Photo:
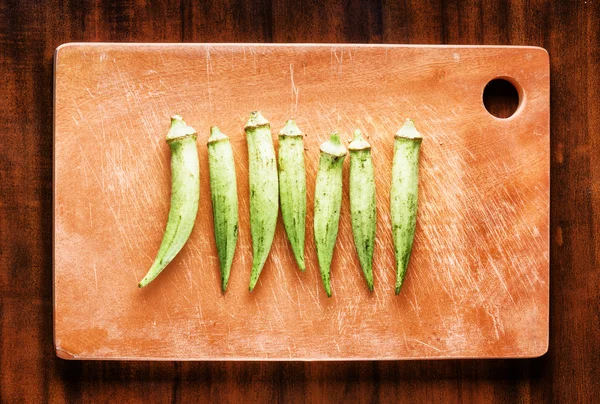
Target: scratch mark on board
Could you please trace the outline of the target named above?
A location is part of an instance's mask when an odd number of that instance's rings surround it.
[[[96,264],[94,261],[93,266],[95,281],[95,286],[96,290],[98,290],[98,286],[97,271]]]
[[[291,117],[295,117],[297,115],[298,109],[299,90],[300,90],[299,86],[295,86],[294,75],[294,68],[293,64],[290,64],[291,87]]]
[[[210,49],[208,47],[206,50],[206,68],[207,80],[208,102],[209,112],[212,114],[213,107],[212,102],[212,97],[211,86],[210,75],[213,71],[212,66],[210,53]]]
[[[419,343],[432,349],[438,352],[440,352],[442,351],[438,348],[430,344],[424,342],[420,340],[416,339],[413,338],[412,341]]]

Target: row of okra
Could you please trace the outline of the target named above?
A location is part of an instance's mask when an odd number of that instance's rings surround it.
[[[306,175],[305,171],[303,134],[292,118],[279,133],[278,161],[276,157],[269,122],[257,111],[251,113],[245,128],[248,151],[250,207],[250,225],[253,257],[249,288],[253,291],[269,254],[274,237],[279,207],[281,209],[285,230],[300,271],[305,271]],[[171,178],[172,182],[170,210],[165,232],[157,256],[150,269],[138,286],[143,287],[155,279],[180,251],[188,240],[195,222],[199,200],[199,165],[195,130],[184,122],[181,116],[174,115],[166,139],[171,151]],[[395,136],[390,195],[390,213],[396,262],[395,294],[399,293],[404,280],[412,248],[416,222],[418,191],[418,167],[419,151],[422,137],[408,118]],[[226,289],[238,238],[238,198],[234,158],[229,138],[213,125],[208,142],[210,185],[214,223],[214,231],[220,267],[223,293]],[[314,237],[321,276],[327,295],[331,296],[330,268],[337,237],[342,197],[342,167],[347,151],[335,131],[326,142],[321,145],[314,199]],[[350,211],[355,248],[369,289],[373,290],[372,266],[376,225],[376,191],[370,145],[357,128],[348,147],[350,154],[350,173],[349,177]]]

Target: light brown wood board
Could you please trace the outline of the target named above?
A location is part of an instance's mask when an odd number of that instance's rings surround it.
[[[66,44],[55,55],[54,166],[54,336],[57,355],[67,359],[298,360],[531,357],[546,353],[548,343],[549,271],[549,62],[546,50],[530,47],[347,45],[168,44]],[[251,258],[246,141],[243,129],[250,111],[258,109],[271,121],[274,143],[286,119],[293,116],[305,134],[307,184],[306,273],[298,272],[280,218],[270,256],[254,292],[248,292]],[[335,128],[348,140],[353,129],[361,128],[372,145],[377,191],[377,232],[374,263],[375,292],[367,291],[353,243],[348,201],[348,160],[344,166],[344,185],[339,234],[332,267],[333,298],[327,298],[320,279],[312,233],[313,195],[320,145]],[[198,131],[201,197],[195,228],[183,251],[149,287],[140,290],[137,285],[152,263],[162,237],[169,207],[170,153],[165,138],[171,114],[179,113]],[[389,210],[389,194],[394,134],[409,116],[424,137],[421,149],[419,214],[413,253],[402,294],[394,296],[395,269]],[[235,156],[239,199],[239,240],[227,293],[222,294],[212,223],[206,143],[211,125],[217,125],[230,137]],[[502,120],[489,114],[481,101],[485,84],[497,77],[509,78],[520,91],[520,107],[512,117]]]

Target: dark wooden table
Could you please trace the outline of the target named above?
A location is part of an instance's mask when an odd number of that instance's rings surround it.
[[[600,236],[600,78],[600,5],[598,1],[460,1],[408,0],[398,2],[349,0],[311,5],[299,1],[229,0],[216,5],[200,5],[192,0],[147,2],[73,1],[1,0],[0,5],[0,208],[0,402],[109,402],[143,401],[150,402],[224,401],[313,402],[324,401],[491,402],[597,402],[600,397]],[[52,125],[53,51],[59,44],[71,41],[206,42],[321,42],[538,45],[548,49],[551,59],[551,316],[549,353],[539,359],[521,360],[312,363],[203,363],[69,362],[55,358],[52,343]]]

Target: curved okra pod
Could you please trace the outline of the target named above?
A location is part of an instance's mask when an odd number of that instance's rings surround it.
[[[319,166],[316,180],[314,210],[314,236],[320,270],[327,296],[331,298],[330,268],[337,237],[342,197],[342,172],[343,162],[347,152],[342,144],[338,133],[332,133],[329,140],[321,145]]]
[[[305,240],[306,194],[306,179],[304,159],[304,148],[303,135],[293,119],[289,119],[279,134],[279,154],[278,158],[279,174],[279,188],[281,209],[284,226],[297,263],[301,271],[305,270],[304,252]]]
[[[253,291],[270,251],[275,232],[278,212],[278,180],[276,160],[269,122],[256,110],[251,113],[245,128],[248,148],[249,168],[250,212],[250,222],[253,251],[253,259],[249,290]]]
[[[165,232],[156,258],[149,271],[139,284],[140,288],[145,286],[155,279],[180,251],[187,241],[193,228],[198,208],[199,196],[199,164],[196,144],[197,132],[185,123],[180,115],[174,115],[171,119],[171,126],[166,138],[168,144],[171,150],[171,195],[170,210]]]
[[[214,231],[221,272],[222,292],[226,291],[238,237],[238,200],[234,159],[229,138],[220,131],[218,127],[214,126],[211,129],[211,135],[208,140],[208,150],[211,196],[213,213]]]
[[[349,191],[352,228],[355,245],[359,259],[369,290],[373,292],[373,279],[372,266],[376,225],[376,202],[374,173],[371,154],[371,146],[362,136],[360,130],[356,129],[354,133],[354,140],[349,144],[350,158]]]
[[[390,205],[393,237],[396,260],[396,274],[395,295],[399,294],[405,277],[413,244],[416,222],[418,199],[418,169],[419,153],[422,137],[416,129],[412,120],[408,119],[395,135],[394,151],[390,197]]]

